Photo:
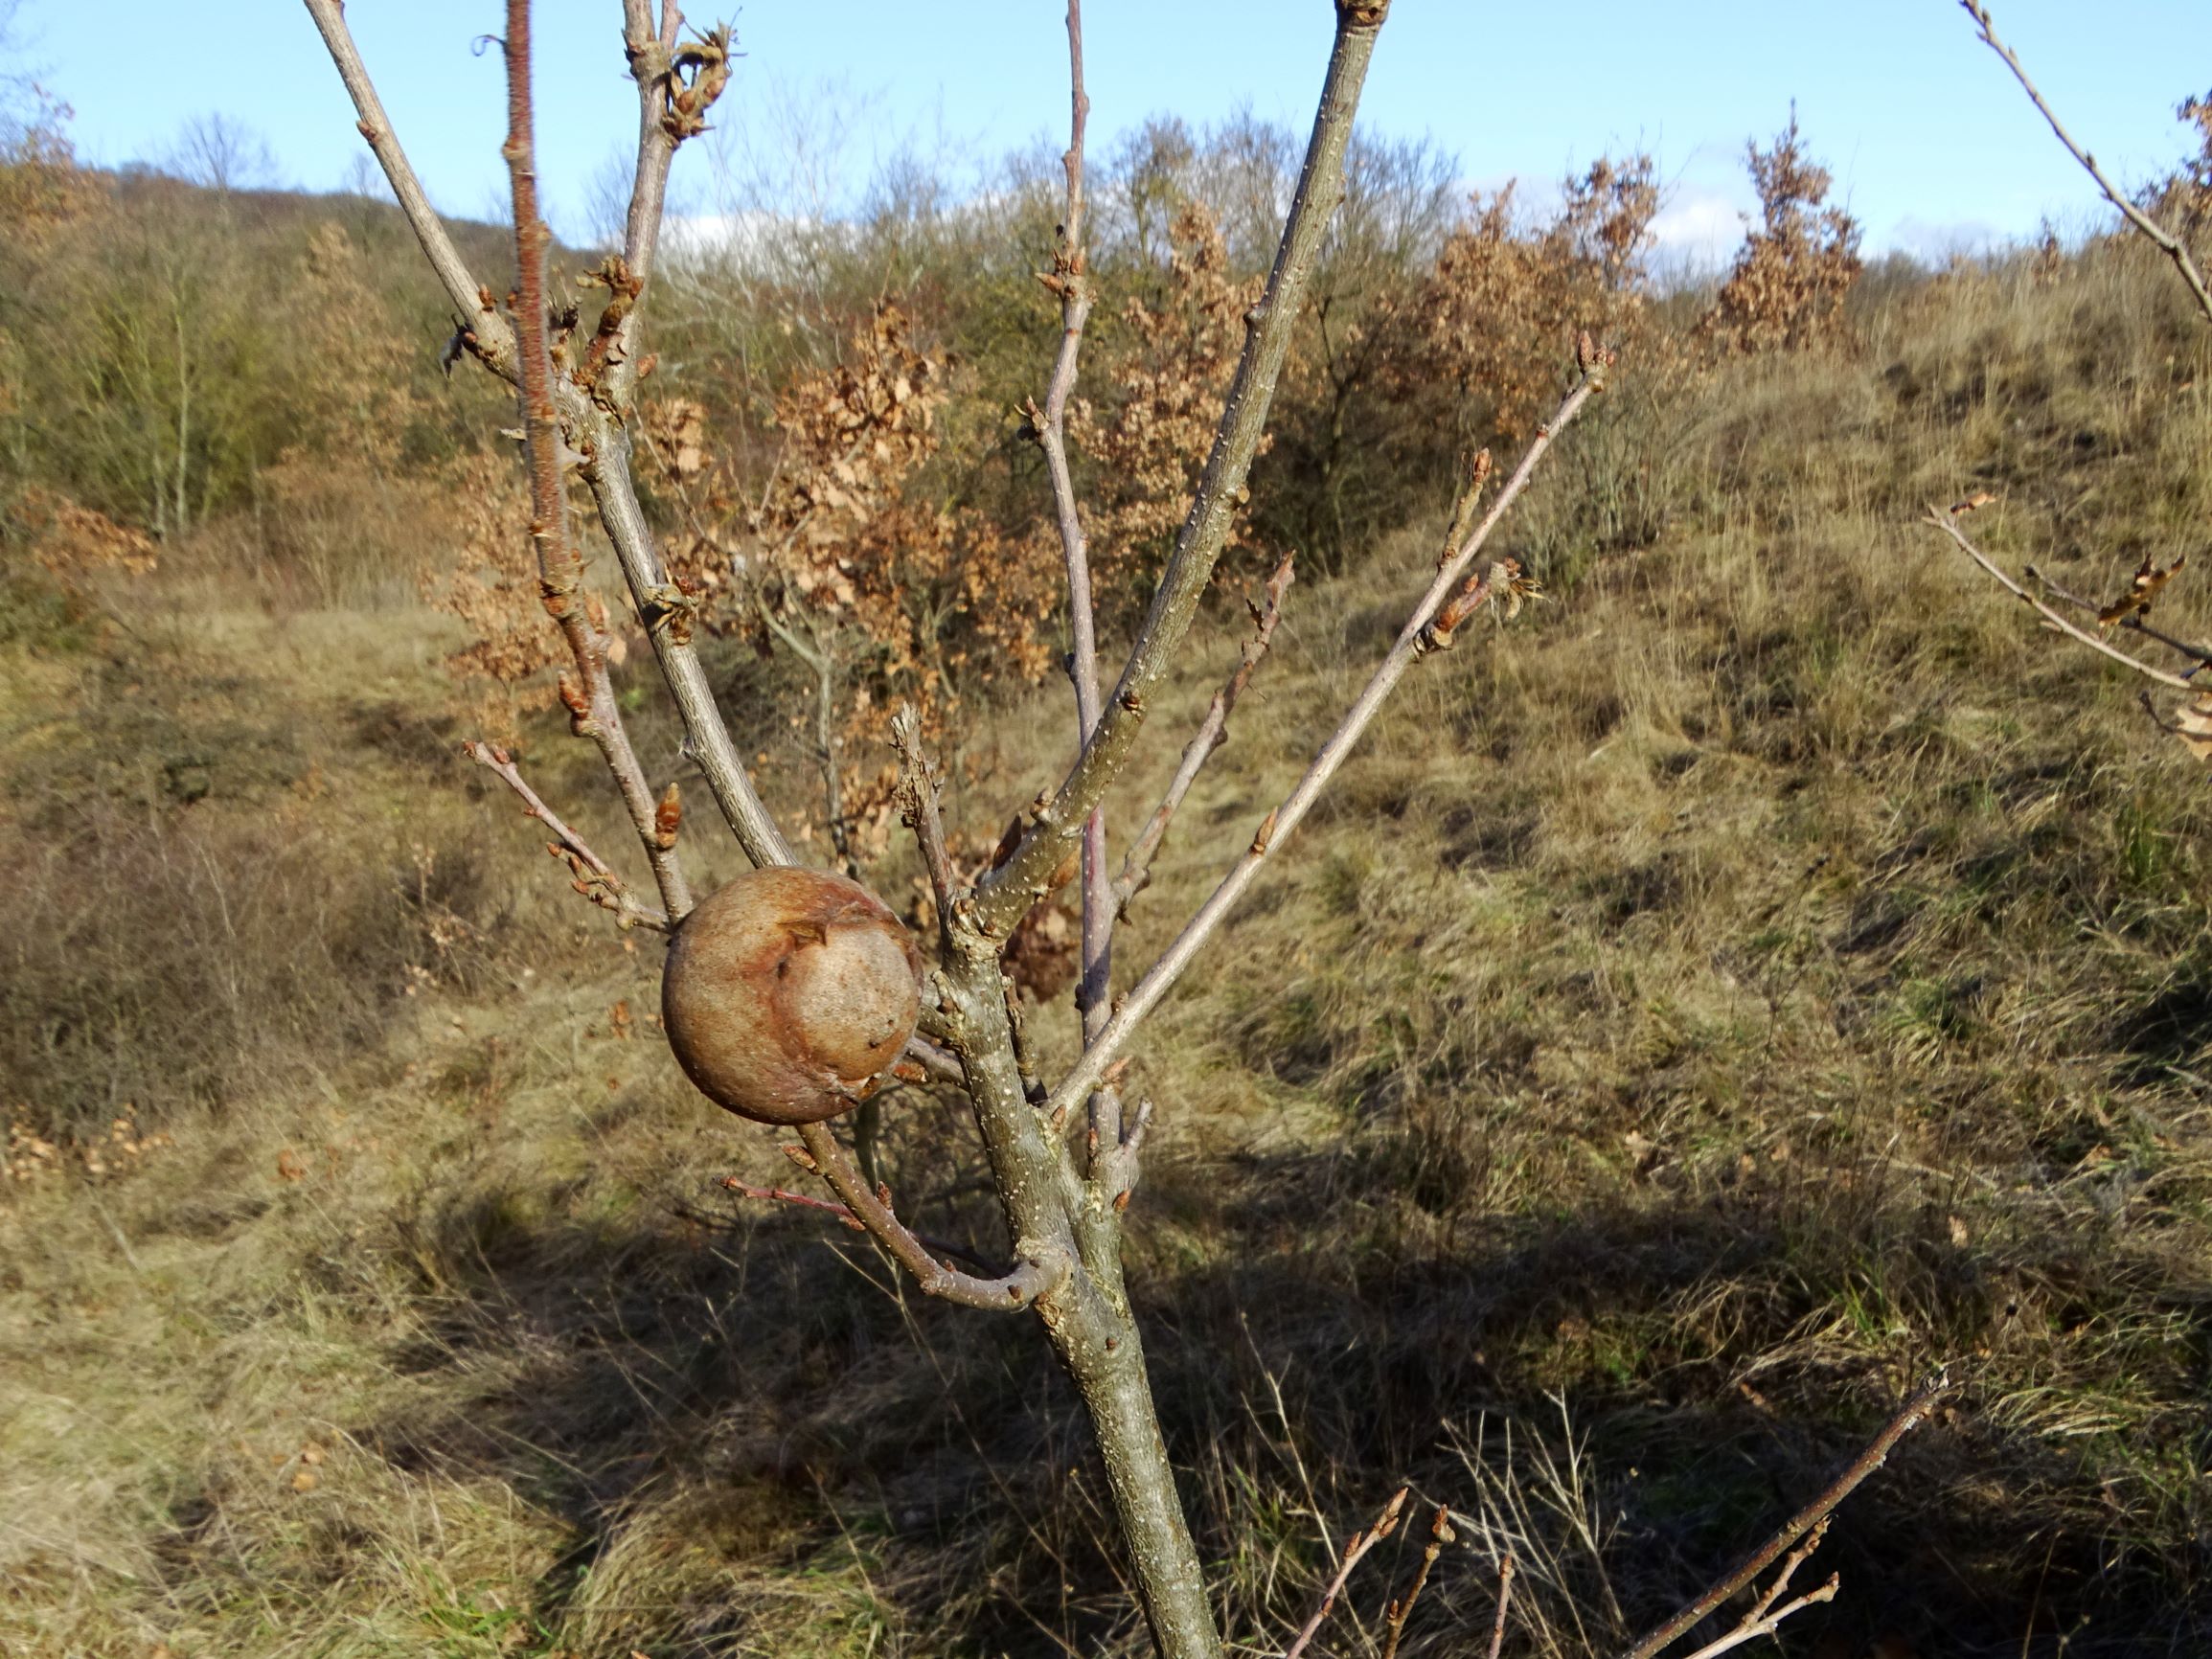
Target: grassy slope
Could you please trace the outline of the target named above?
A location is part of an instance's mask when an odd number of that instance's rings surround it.
[[[1164,1117],[1132,1234],[1163,1403],[1239,1630],[1303,1611],[1323,1552],[1402,1478],[1520,1534],[1525,1652],[1571,1652],[1647,1623],[1806,1492],[1921,1366],[1957,1360],[1966,1389],[1848,1514],[1829,1548],[1845,1594],[1800,1623],[1798,1650],[1953,1653],[2190,1651],[2205,1634],[2207,1198],[2212,793],[2114,672],[2048,645],[1911,521],[1922,501],[1995,488],[1987,538],[2102,590],[2142,552],[2190,551],[2212,481],[2205,344],[2180,325],[2155,272],[2109,259],[2039,288],[2020,271],[1874,303],[1848,362],[1762,364],[1621,406],[1548,484],[1520,536],[1557,560],[1550,602],[1424,667],[1319,816],[1161,1017],[1140,1077]],[[849,1237],[730,1204],[717,1177],[779,1170],[773,1136],[721,1121],[686,1090],[650,1036],[654,967],[562,889],[506,810],[445,759],[434,656],[414,615],[265,617],[169,577],[92,653],[7,660],[9,810],[27,845],[84,801],[173,796],[152,704],[217,755],[205,799],[148,809],[214,848],[260,824],[326,859],[262,904],[252,989],[370,1012],[250,1033],[264,1059],[122,1173],[20,1181],[0,1197],[0,1649],[40,1654],[1039,1653],[1133,1647],[1072,1400],[1027,1327],[917,1304]],[[1355,580],[1294,592],[1283,641],[1171,842],[1126,954],[1141,962],[1289,779],[1394,625],[1427,549],[1411,534]],[[944,1103],[895,1111],[894,1183],[935,1231],[979,1230],[972,1141]],[[1463,1652],[1489,1619],[1483,1533],[1465,1527],[1408,1638],[1408,1651]],[[350,881],[399,920],[327,970],[288,954],[286,920]],[[1642,553],[1588,560],[1584,526],[1624,483],[1618,454],[1657,468],[1672,525]],[[1020,796],[1051,771],[1058,705],[1003,721],[994,799]],[[592,796],[587,756],[548,737],[535,764],[564,802]],[[418,843],[466,875],[404,902]],[[172,929],[119,888],[124,946]],[[2212,609],[2184,590],[2168,624],[2212,634]],[[1197,716],[1209,669],[1161,727]]]

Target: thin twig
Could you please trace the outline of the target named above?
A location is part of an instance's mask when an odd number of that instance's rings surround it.
[[[829,1213],[854,1232],[866,1232],[867,1228],[849,1206],[778,1187],[759,1187],[742,1182],[734,1177],[724,1177],[720,1184],[727,1190],[745,1199],[779,1203]],[[967,1262],[987,1275],[995,1271],[979,1254],[961,1244],[917,1233],[919,1242],[934,1253]]]
[[[534,401],[558,416],[559,440],[582,461],[582,469],[685,725],[685,745],[741,847],[756,865],[793,863],[791,850],[761,801],[716,703],[707,674],[691,644],[692,599],[668,578],[630,477],[630,438],[622,415],[595,400],[595,395],[627,409],[635,367],[629,343],[638,301],[650,267],[666,191],[649,177],[634,184],[625,262],[634,258],[634,268],[609,274],[610,310],[624,309],[612,332],[596,345],[610,361],[596,393],[566,375],[551,377],[549,396]],[[487,366],[512,381],[522,375],[516,332],[498,311],[491,291],[468,271],[407,162],[344,20],[342,0],[306,0],[360,116],[359,126],[379,160],[420,244],[457,310],[467,320],[459,338]],[[670,99],[670,80],[657,67],[673,47],[680,16],[673,4],[664,4],[655,50],[632,63],[646,105]],[[696,130],[721,81],[703,78],[686,88],[686,130]],[[640,169],[664,170],[667,157],[655,139],[641,145]],[[626,46],[638,38],[643,0],[626,0]],[[544,296],[541,248],[534,270],[540,302]],[[634,809],[633,792],[618,769],[617,780]],[[590,704],[588,685],[578,700]]]
[[[1688,1655],[1685,1659],[1716,1659],[1719,1655],[1749,1642],[1772,1635],[1786,1620],[1810,1606],[1834,1601],[1840,1586],[1840,1576],[1832,1574],[1823,1585],[1775,1609],[1769,1614],[1756,1620],[1748,1619],[1728,1633]]]
[[[2212,664],[2212,648],[2198,646],[2178,638],[2148,623],[2138,609],[2118,620],[2118,625],[2133,630],[2192,659],[2194,664],[2184,677],[2192,679]],[[2104,608],[2092,601],[2072,591],[2036,565],[2023,566],[2023,574],[2067,603],[2099,614]]]
[[[1621,1659],[1651,1659],[1691,1629],[1752,1581],[1836,1509],[1861,1484],[1881,1467],[1896,1444],[1929,1414],[1933,1401],[1951,1386],[1949,1377],[1940,1375],[1917,1390],[1872,1442],[1836,1477],[1826,1489],[1730,1573],[1624,1653]],[[1812,1599],[1826,1599],[1815,1591]]]
[[[1749,1607],[1741,1623],[1745,1625],[1753,1625],[1765,1618],[1768,1611],[1787,1590],[1796,1572],[1823,1544],[1834,1520],[1833,1514],[1822,1518],[1789,1555],[1775,1577]]]
[[[1930,506],[1925,521],[1948,534],[1970,557],[2007,591],[2039,613],[2052,627],[2155,682],[2185,691],[2195,690],[2191,681],[2143,662],[2079,626],[2029,592],[1983,554],[1966,534],[1954,516]]]
[[[517,270],[516,342],[517,387],[531,487],[532,533],[544,607],[559,627],[571,654],[573,672],[561,675],[561,693],[577,732],[593,739],[613,776],[645,852],[670,919],[679,922],[692,907],[690,889],[672,835],[663,837],[656,823],[657,803],[628,739],[607,669],[609,643],[595,604],[582,592],[583,564],[569,530],[562,469],[563,435],[555,398],[546,288],[546,261],[553,236],[538,211],[532,109],[530,10],[528,0],[508,0],[504,51],[508,80],[509,129],[503,151],[509,167]]]
[[[1299,181],[1263,297],[1246,316],[1248,331],[1199,485],[1119,682],[1076,763],[1008,860],[977,888],[974,921],[987,938],[1004,938],[1048,889],[1051,874],[1131,754],[1149,701],[1167,678],[1220,557],[1266,426],[1269,407],[1331,218],[1344,194],[1343,161],[1368,64],[1389,0],[1338,0],[1335,40]]]
[[[1118,1211],[1125,1210],[1140,1177],[1143,1150],[1153,1118],[1154,1106],[1151,1098],[1141,1098],[1118,1145],[1108,1148],[1094,1161],[1091,1182],[1095,1201]]]
[[[1287,553],[1265,587],[1266,604],[1253,607],[1254,632],[1242,648],[1238,667],[1214,695],[1198,730],[1184,750],[1175,774],[1162,799],[1126,856],[1113,891],[1117,913],[1126,911],[1128,904],[1150,881],[1152,864],[1174,816],[1211,755],[1227,741],[1227,719],[1268,649],[1279,621],[1284,594],[1294,579],[1294,557]]]
[[[1498,1659],[1506,1629],[1513,1584],[1516,1564],[1515,1556],[1509,1550],[1499,1561],[1497,1602],[1493,1630],[1487,1652],[1487,1659]]]
[[[871,1189],[827,1125],[817,1122],[800,1126],[805,1156],[794,1160],[822,1176],[871,1236],[878,1239],[911,1275],[925,1293],[969,1307],[1015,1311],[1050,1292],[1064,1281],[1073,1263],[1062,1255],[1041,1251],[1025,1259],[1006,1275],[988,1280],[946,1267],[934,1258],[925,1242],[907,1229],[891,1209],[886,1190]]]
[[[1357,742],[1403,674],[1427,648],[1423,639],[1431,620],[1446,603],[1498,522],[1521,493],[1551,443],[1605,384],[1606,363],[1594,360],[1532,443],[1488,513],[1442,565],[1388,653],[1293,789],[1262,822],[1247,850],[1156,962],[1122,1000],[1113,1018],[1052,1093],[1053,1110],[1089,1089],[1219,928],[1274,850],[1299,825]]]
[[[2076,143],[2030,78],[2015,52],[1996,35],[1989,8],[1979,0],[1961,0],[1962,7],[1978,26],[1979,38],[2005,63],[2064,148],[2090,176],[2109,203],[2139,232],[2170,259],[2207,321],[2212,321],[2212,290],[2184,241],[2150,216],[2111,180],[2091,154]]]
[[[891,721],[891,740],[901,764],[895,798],[904,823],[915,834],[940,915],[951,904],[956,879],[945,834],[936,778],[922,748],[919,716],[911,704],[902,703]]]
[[[506,749],[478,740],[464,744],[464,753],[501,779],[523,802],[526,815],[544,825],[556,839],[547,851],[569,864],[577,891],[615,914],[622,927],[641,926],[666,933],[673,925],[666,912],[640,902],[615,871],[548,807],[524,779]]]
[[[625,47],[640,100],[638,153],[626,217],[623,264],[636,290],[602,352],[607,367],[606,389],[615,407],[627,410],[633,397],[638,369],[633,342],[637,325],[637,304],[652,275],[665,206],[667,182],[682,131],[668,119],[673,84],[677,77],[673,57],[683,18],[676,0],[662,0],[658,27],[653,23],[651,0],[625,0]],[[726,73],[727,41],[719,41]]]
[[[1411,1489],[1402,1487],[1384,1507],[1372,1530],[1355,1534],[1348,1543],[1342,1558],[1321,1602],[1283,1655],[1283,1659],[1299,1659],[1330,1615],[1353,1570],[1370,1550],[1395,1532]]]
[[[1448,1508],[1440,1505],[1436,1507],[1431,1522],[1429,1538],[1410,1588],[1402,1599],[1393,1600],[1386,1610],[1385,1623],[1388,1634],[1380,1659],[1397,1659],[1403,1628],[1425,1585],[1431,1571],[1445,1545],[1457,1537],[1450,1526]]]
[[[498,310],[491,290],[469,271],[406,157],[348,28],[341,0],[305,0],[357,112],[357,127],[381,167],[403,214],[456,311],[466,319],[464,341],[486,365],[511,381],[516,376],[514,333]]]
[[[1079,748],[1089,743],[1102,716],[1094,596],[1084,532],[1066,451],[1066,412],[1078,379],[1081,343],[1093,302],[1084,243],[1084,134],[1090,104],[1084,88],[1081,0],[1068,0],[1066,17],[1070,69],[1070,143],[1063,156],[1065,196],[1052,270],[1041,279],[1061,303],[1061,336],[1042,406],[1029,405],[1029,422],[1046,461],[1067,583],[1070,631],[1069,671],[1076,694]],[[1083,828],[1080,878],[1080,931],[1076,1001],[1083,1041],[1092,1040],[1110,1016],[1112,936],[1118,914],[1106,862],[1106,828],[1104,805],[1094,805]],[[1095,1090],[1088,1103],[1090,1145],[1110,1148],[1121,1141],[1119,1096],[1109,1088]]]

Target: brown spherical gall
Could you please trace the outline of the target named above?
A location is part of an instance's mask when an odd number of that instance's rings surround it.
[[[749,1120],[795,1125],[834,1116],[856,1104],[903,1050],[918,1021],[922,959],[905,926],[868,890],[841,876],[800,868],[766,868],[744,874],[717,890],[686,918],[673,938],[663,984],[663,1013],[671,1047],[693,1083],[719,1105]]]

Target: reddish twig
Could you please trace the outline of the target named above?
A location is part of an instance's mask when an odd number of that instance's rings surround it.
[[[1516,1565],[1516,1558],[1509,1551],[1499,1562],[1497,1601],[1493,1631],[1487,1652],[1487,1659],[1499,1659],[1506,1628]]]
[[[1494,529],[1520,494],[1554,440],[1604,385],[1608,362],[1594,356],[1579,381],[1536,437],[1492,508],[1444,561],[1385,658],[1289,794],[1263,820],[1246,851],[1155,963],[1117,1005],[1117,1012],[1053,1092],[1050,1104],[1057,1111],[1088,1092],[1131,1036],[1136,1027],[1166,995],[1251,884],[1274,848],[1304,819],[1409,668],[1425,651],[1425,635],[1432,619],[1455,590]]]
[[[759,1187],[742,1182],[734,1177],[724,1177],[720,1185],[741,1197],[757,1201],[773,1202],[828,1213],[852,1231],[866,1233],[868,1227],[847,1205],[777,1187]],[[965,1261],[987,1273],[993,1271],[979,1255],[963,1245],[918,1233],[915,1238],[927,1249],[939,1255]]]
[[[517,382],[531,488],[532,534],[545,609],[561,630],[573,666],[560,676],[560,692],[577,732],[593,739],[612,774],[653,873],[670,920],[679,921],[692,906],[689,885],[672,840],[665,846],[656,829],[656,802],[626,732],[607,669],[608,643],[596,607],[582,593],[583,564],[570,534],[562,475],[563,436],[555,399],[555,378],[549,335],[546,261],[552,238],[537,205],[532,109],[530,8],[528,0],[508,0],[505,55],[509,87],[509,132],[502,152],[509,166],[517,264],[516,332]]]
[[[1830,1515],[1858,1487],[1881,1467],[1895,1445],[1928,1415],[1933,1401],[1950,1387],[1948,1377],[1939,1375],[1915,1392],[1874,1440],[1839,1473],[1823,1491],[1749,1556],[1737,1568],[1625,1652],[1621,1659],[1651,1659],[1750,1584],[1806,1534],[1822,1526]],[[1767,1618],[1767,1628],[1803,1605],[1834,1596],[1834,1579],[1823,1591],[1816,1591]],[[1810,1547],[1786,1565],[1776,1595]],[[1702,1650],[1708,1655],[1737,1644],[1732,1641]],[[1750,1634],[1738,1634],[1736,1641],[1750,1640]],[[1771,1603],[1771,1595],[1760,1608]]]
[[[966,1307],[1009,1311],[1024,1307],[1062,1284],[1073,1264],[1065,1256],[1040,1249],[1004,1275],[989,1280],[947,1267],[934,1258],[927,1243],[908,1230],[892,1211],[886,1189],[872,1189],[824,1122],[800,1126],[803,1148],[786,1148],[800,1166],[822,1175],[855,1218],[904,1266],[924,1292]]]
[[[1450,1526],[1448,1508],[1440,1505],[1436,1507],[1431,1522],[1429,1538],[1410,1588],[1402,1600],[1393,1600],[1386,1610],[1385,1619],[1387,1637],[1381,1659],[1397,1659],[1404,1626],[1445,1545],[1455,1540],[1456,1534]]]
[[[1255,629],[1242,648],[1238,667],[1214,695],[1198,730],[1185,749],[1169,788],[1127,855],[1113,891],[1117,912],[1122,912],[1151,879],[1152,864],[1172,820],[1210,756],[1227,741],[1227,719],[1269,648],[1280,618],[1284,595],[1294,579],[1294,557],[1287,553],[1265,587],[1266,604],[1250,606]]]
[[[1367,1553],[1395,1532],[1411,1489],[1402,1487],[1383,1508],[1374,1527],[1365,1533],[1356,1533],[1347,1544],[1344,1555],[1321,1602],[1283,1655],[1283,1659],[1299,1659],[1333,1610],[1353,1570]]]
[[[615,914],[621,926],[642,926],[666,933],[673,926],[666,912],[641,903],[608,864],[546,805],[521,775],[506,749],[478,740],[464,744],[464,753],[501,779],[524,803],[525,815],[543,824],[556,839],[546,850],[568,864],[576,891]]]

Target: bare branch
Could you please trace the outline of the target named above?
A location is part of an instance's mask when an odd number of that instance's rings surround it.
[[[1493,1631],[1487,1652],[1487,1659],[1499,1659],[1506,1627],[1516,1560],[1510,1550],[1499,1562],[1497,1601]]]
[[[1432,1517],[1429,1540],[1425,1547],[1414,1579],[1406,1596],[1390,1603],[1385,1616],[1387,1638],[1380,1659],[1397,1659],[1403,1628],[1425,1585],[1431,1571],[1445,1545],[1454,1540],[1456,1535],[1449,1524],[1449,1512],[1447,1507],[1438,1505]]]
[[[684,139],[703,129],[705,116],[727,83],[733,48],[728,27],[717,27],[679,52],[677,42],[683,19],[675,0],[663,0],[658,27],[653,24],[650,0],[625,0],[625,48],[640,100],[638,154],[626,221],[622,266],[640,297],[652,277],[665,208],[667,182],[676,150]],[[636,310],[634,302],[615,317],[612,330],[603,321],[604,390],[611,406],[627,414],[639,371],[635,349]]]
[[[1821,1547],[1833,1523],[1833,1514],[1823,1517],[1806,1536],[1803,1542],[1790,1552],[1774,1579],[1749,1607],[1740,1624],[1745,1626],[1757,1625],[1786,1591],[1799,1567]]]
[[[482,361],[510,381],[516,377],[514,334],[497,308],[490,289],[470,274],[405,156],[344,18],[343,0],[307,0],[307,7],[323,38],[356,110],[357,126],[383,170],[402,212],[458,314],[467,319],[464,340]]]
[[[1397,1527],[1411,1488],[1401,1488],[1384,1507],[1373,1528],[1364,1533],[1356,1533],[1348,1543],[1336,1572],[1327,1589],[1322,1602],[1283,1655],[1283,1659],[1299,1659],[1330,1615],[1353,1570],[1372,1548],[1393,1534]]]
[[[480,741],[465,743],[463,752],[498,777],[524,802],[525,815],[544,825],[556,839],[547,851],[569,865],[576,890],[615,915],[622,927],[642,926],[666,933],[673,926],[667,912],[640,903],[621,877],[568,825],[553,812],[521,775],[506,749]]]
[[[687,746],[731,829],[755,865],[792,863],[792,852],[762,804],[714,701],[711,686],[690,645],[690,599],[668,579],[630,478],[628,436],[619,417],[564,376],[552,379],[548,396],[525,400],[558,418],[558,437],[584,460],[582,469],[686,727]],[[308,5],[360,115],[360,128],[377,155],[422,247],[466,324],[463,340],[487,365],[512,381],[521,376],[516,337],[487,288],[468,272],[404,156],[344,21],[342,0],[308,0]],[[641,173],[659,170],[634,187],[623,268],[605,272],[613,327],[593,342],[625,406],[636,367],[630,346],[636,306],[653,260],[672,143],[650,137],[641,115]],[[681,15],[673,2],[663,6],[658,38],[644,57],[641,105],[670,107],[677,56],[673,50]],[[679,126],[697,122],[721,83],[696,67]],[[523,261],[542,319],[544,242],[551,240],[536,216],[534,177],[529,182],[539,254]],[[626,2],[626,46],[637,43],[643,5]],[[608,731],[619,725],[593,714],[587,717]],[[595,702],[586,673],[582,701]],[[616,769],[627,802],[632,790]]]
[[[1143,1097],[1119,1142],[1093,1151],[1090,1178],[1094,1201],[1116,1212],[1125,1211],[1139,1179],[1143,1150],[1153,1117],[1153,1102]],[[1108,1088],[1119,1086],[1109,1073]]]
[[[2192,680],[2207,667],[2212,667],[2212,648],[2179,639],[2149,624],[2138,609],[2119,619],[2119,625],[2130,628],[2192,659],[2194,664],[2184,677]],[[2073,592],[2037,566],[2031,564],[2024,567],[2022,573],[2068,604],[2096,613],[2103,608],[2094,602]]]
[[[902,703],[893,717],[891,728],[892,743],[901,765],[896,793],[903,823],[915,833],[940,914],[951,903],[956,880],[945,836],[936,780],[921,745],[919,716],[910,704]]]
[[[709,678],[692,642],[694,599],[670,580],[635,492],[630,470],[628,436],[621,424],[600,412],[597,439],[582,468],[650,636],[686,732],[685,751],[699,768],[719,809],[749,859],[757,866],[795,864],[793,852],[756,790],[718,706]]]
[[[1967,535],[1953,515],[1929,506],[1925,521],[1948,534],[1980,568],[2016,598],[2036,611],[2052,627],[2156,683],[2187,691],[2196,689],[2191,681],[2143,662],[2078,625],[2030,593],[1981,552]]]
[[[2171,261],[2207,321],[2212,321],[2212,290],[2185,242],[2144,211],[2110,179],[2091,154],[2077,144],[2030,78],[2016,54],[1996,35],[1989,8],[1980,0],[1961,0],[1962,8],[1976,22],[1980,38],[2007,66],[2064,148],[2090,176],[2109,203],[2139,232]]]
[[[822,1175],[855,1218],[905,1267],[925,1293],[967,1307],[1008,1311],[1024,1307],[1063,1283],[1073,1264],[1062,1251],[1039,1249],[1003,1277],[987,1280],[947,1267],[933,1258],[927,1245],[901,1223],[890,1208],[887,1190],[871,1190],[826,1123],[814,1123],[800,1126],[805,1155],[794,1153],[795,1161]]]
[[[1736,1569],[1625,1652],[1621,1659],[1652,1659],[1749,1584],[1787,1551],[1821,1524],[1861,1484],[1881,1467],[1896,1444],[1929,1414],[1933,1401],[1951,1386],[1948,1377],[1940,1375],[1916,1391],[1879,1434],[1823,1491],[1741,1563]],[[1826,1594],[1815,1592],[1803,1602],[1824,1600],[1834,1593],[1833,1581]],[[1776,1623],[1802,1603],[1794,1603],[1773,1616]],[[1783,1578],[1795,1569],[1792,1561]]]
[[[1066,18],[1070,66],[1071,139],[1062,159],[1067,188],[1052,270],[1040,279],[1061,302],[1062,334],[1042,407],[1029,405],[1029,422],[1046,461],[1067,580],[1070,626],[1069,670],[1077,700],[1079,750],[1090,742],[1102,716],[1094,601],[1087,548],[1066,451],[1065,424],[1068,402],[1077,382],[1081,343],[1093,300],[1087,273],[1084,240],[1083,145],[1089,103],[1083,81],[1081,0],[1068,0]],[[1083,1040],[1092,1040],[1110,1016],[1112,934],[1118,915],[1107,867],[1106,827],[1103,804],[1092,806],[1082,834],[1079,961],[1076,1000]],[[1119,1095],[1110,1088],[1095,1090],[1088,1103],[1090,1145],[1113,1147],[1121,1138]]]
[[[1556,437],[1604,385],[1608,365],[1602,358],[1593,361],[1530,445],[1491,510],[1446,558],[1393,646],[1334,732],[1326,739],[1295,787],[1263,821],[1244,855],[1197,911],[1174,941],[1122,1001],[1112,1019],[1052,1094],[1054,1110],[1089,1089],[1220,925],[1276,847],[1297,827],[1361,737],[1408,668],[1430,648],[1424,635],[1501,518],[1518,497]],[[1491,597],[1488,574],[1457,602],[1478,602]]]
[[[900,1064],[913,1067],[913,1075],[896,1072],[905,1081],[934,1080],[943,1082],[963,1083],[966,1075],[955,1057],[921,1036],[914,1036],[909,1042]]]
[[[1165,679],[1213,575],[1266,426],[1269,407],[1331,218],[1344,196],[1343,163],[1361,87],[1389,0],[1338,0],[1335,40],[1299,181],[1263,297],[1246,317],[1248,334],[1199,485],[1128,663],[1079,760],[1010,858],[978,888],[973,921],[986,936],[1002,939],[1043,893],[1068,841],[1078,836],[1135,745],[1149,700]]]
[[[1150,882],[1152,866],[1173,818],[1206,761],[1227,739],[1226,721],[1267,650],[1280,619],[1283,597],[1293,579],[1293,556],[1287,554],[1265,586],[1266,606],[1253,606],[1254,632],[1242,648],[1239,664],[1226,683],[1215,693],[1200,727],[1183,752],[1178,768],[1159,805],[1125,858],[1113,891],[1117,912],[1124,912],[1130,901]]]
[[[582,592],[583,563],[570,534],[562,471],[563,436],[555,398],[546,290],[546,257],[552,237],[538,211],[535,171],[528,0],[508,0],[505,53],[509,85],[509,133],[502,151],[509,165],[517,267],[517,334],[514,355],[532,497],[532,534],[545,609],[557,623],[570,650],[574,671],[561,677],[561,694],[577,731],[596,742],[617,784],[654,874],[669,918],[679,922],[693,903],[672,832],[665,841],[659,831],[657,806],[625,729],[607,668],[608,645],[598,608]]]
[[[742,1182],[734,1177],[723,1177],[721,1186],[741,1197],[757,1201],[772,1202],[827,1213],[841,1221],[844,1226],[855,1232],[866,1232],[867,1228],[849,1206],[778,1187],[759,1187]],[[925,1248],[939,1255],[962,1261],[988,1273],[990,1269],[980,1257],[963,1245],[924,1235],[916,1235]]]
[[[1747,1618],[1730,1632],[1688,1655],[1686,1659],[1712,1659],[1746,1643],[1772,1635],[1787,1619],[1810,1606],[1833,1601],[1840,1586],[1839,1576],[1832,1574],[1823,1585],[1784,1604],[1762,1617]]]

